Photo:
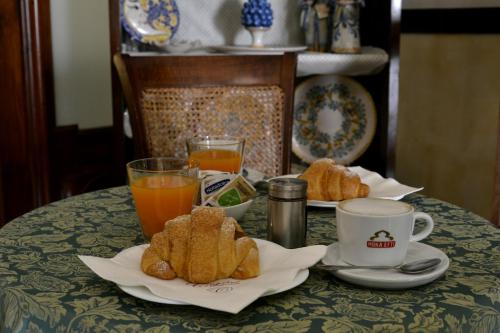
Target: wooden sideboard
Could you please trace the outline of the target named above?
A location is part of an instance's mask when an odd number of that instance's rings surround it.
[[[377,119],[378,129],[370,146],[367,150],[354,164],[359,164],[385,175],[391,176],[394,174],[396,129],[397,122],[399,61],[399,34],[401,7],[401,1],[382,0],[366,2],[366,6],[361,9],[360,18],[361,44],[381,48],[389,54],[389,62],[382,71],[374,75],[355,77],[370,92],[374,100],[377,111]],[[113,69],[112,77],[114,133],[115,153],[115,162],[117,166],[124,165],[126,148],[122,125],[124,105],[120,85],[116,71]],[[119,10],[120,0],[109,0],[110,26],[110,62],[114,53],[122,51],[122,44],[125,40],[124,32],[120,24]],[[296,80],[298,84],[308,77],[303,77]]]

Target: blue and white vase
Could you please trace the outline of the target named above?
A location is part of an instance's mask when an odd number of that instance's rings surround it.
[[[361,52],[359,26],[359,17],[360,7],[362,3],[360,0],[335,0],[335,8],[333,18],[332,45],[331,50],[335,53],[348,53],[353,54]]]
[[[244,3],[241,13],[241,23],[250,33],[252,37],[252,47],[264,47],[264,33],[272,26],[273,20],[273,12],[270,3],[266,0],[249,0]]]
[[[302,0],[302,8],[300,21],[302,30],[304,31],[305,41],[309,51],[323,52],[327,52],[329,44],[329,27],[331,6],[330,5],[330,0]]]

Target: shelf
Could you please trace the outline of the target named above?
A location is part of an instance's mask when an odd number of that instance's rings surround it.
[[[340,54],[312,52],[307,51],[298,53],[297,68],[297,77],[320,74],[332,74],[352,76],[367,75],[375,74],[381,71],[388,62],[388,55],[383,49],[372,47],[362,47],[362,52],[359,54]],[[221,52],[213,53],[212,47],[198,47],[194,52],[182,53],[170,53],[163,51],[134,51],[125,52],[133,56],[174,56],[182,55],[201,56],[209,54],[212,55],[221,55],[226,54]],[[235,54],[282,54],[283,50],[279,52],[271,50],[267,52],[260,50],[257,52],[227,52]]]
[[[303,76],[321,74],[333,74],[354,76],[375,74],[381,71],[387,63],[389,58],[387,53],[383,49],[372,47],[362,47],[362,52],[359,54],[340,54],[328,53],[308,52],[298,53],[297,76]]]

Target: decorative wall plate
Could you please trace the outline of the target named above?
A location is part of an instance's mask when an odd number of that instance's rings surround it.
[[[174,35],[178,28],[179,24],[179,12],[175,0],[120,0],[121,8],[120,19],[124,28],[130,35],[132,39],[143,43],[158,44],[164,44]]]
[[[333,75],[313,77],[300,84],[295,90],[294,113],[292,143],[292,150],[298,157],[307,163],[311,163],[317,159],[327,157],[334,159],[339,164],[348,165],[358,158],[368,147],[374,137],[376,126],[376,111],[371,95],[357,82],[346,77]]]

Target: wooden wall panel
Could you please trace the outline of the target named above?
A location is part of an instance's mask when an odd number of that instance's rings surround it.
[[[79,130],[77,125],[57,127],[54,132],[54,141],[51,147],[52,153],[52,160],[53,175],[52,179],[54,200],[104,188],[116,186],[113,176],[121,170],[114,169],[113,158],[113,131],[112,127],[107,127]]]
[[[113,114],[113,141],[114,167],[116,171],[114,175],[114,181],[116,184],[120,184],[124,183],[126,178],[125,167],[124,168],[127,158],[126,148],[127,142],[124,134],[123,123],[123,97],[118,74],[113,63],[113,55],[117,53],[121,52],[121,26],[119,17],[120,9],[120,0],[108,0],[109,12],[110,40],[110,55],[111,71]]]
[[[492,214],[490,221],[499,228],[500,226],[500,106],[499,108],[497,128],[497,135],[495,157],[495,165],[494,186],[494,190],[492,208]]]
[[[3,211],[0,217],[0,225],[17,216],[49,201],[48,130],[53,112],[51,101],[52,91],[51,80],[52,76],[50,38],[50,2],[31,0],[5,0],[0,2],[0,48],[2,52],[0,59],[0,98],[1,102],[0,111],[0,188]]]
[[[494,224],[498,224],[499,195],[494,204],[495,194],[500,195],[500,185],[495,178],[495,156],[499,151],[497,146],[500,81],[500,68],[498,60],[500,53],[500,26],[496,23],[500,14],[500,8],[449,8],[451,9],[402,10],[402,56],[400,120],[398,129],[396,174],[398,180],[409,185],[424,186],[423,194],[450,202],[491,220]]]

